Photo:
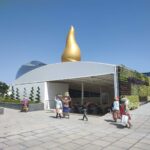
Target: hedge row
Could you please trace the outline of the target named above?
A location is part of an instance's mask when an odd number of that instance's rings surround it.
[[[129,109],[132,109],[130,110],[138,108],[140,104],[139,100],[139,96],[132,95],[130,96],[126,96],[129,100]]]

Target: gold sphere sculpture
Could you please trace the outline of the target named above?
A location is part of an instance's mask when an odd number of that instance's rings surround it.
[[[71,62],[80,61],[81,59],[80,49],[77,43],[76,42],[74,32],[74,28],[72,25],[71,27],[66,40],[66,45],[63,53],[61,58],[62,62]]]

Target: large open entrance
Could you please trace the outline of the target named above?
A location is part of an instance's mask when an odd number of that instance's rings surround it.
[[[72,108],[72,112],[80,113],[81,110],[80,109],[82,104],[83,104],[86,102],[88,105],[88,113],[91,114],[101,114],[106,112],[111,105],[113,101],[114,97],[114,76],[113,74],[109,74],[107,75],[93,76],[80,78],[72,79],[68,79],[58,82],[64,83],[69,85],[69,92],[72,99],[72,105],[71,103]]]

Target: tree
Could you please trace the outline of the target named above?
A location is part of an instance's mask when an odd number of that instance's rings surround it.
[[[19,90],[20,89],[16,88],[16,99],[19,100],[20,100]]]
[[[11,99],[15,99],[15,93],[13,85],[11,88],[11,96],[10,94]]]
[[[40,102],[40,87],[38,85],[37,90],[36,99],[35,97],[36,101],[36,102]]]
[[[32,101],[34,101],[34,88],[32,86],[29,99]]]
[[[2,82],[0,82],[0,96],[4,97],[5,94],[7,94],[7,89],[8,91],[9,87],[6,83]]]
[[[26,87],[25,89],[24,87],[24,92],[23,96],[26,97],[27,97]]]

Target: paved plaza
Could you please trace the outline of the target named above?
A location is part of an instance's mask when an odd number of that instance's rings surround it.
[[[48,111],[40,111],[30,112],[24,113],[17,110],[9,109],[5,109],[4,115],[0,115],[0,150],[20,150],[24,149],[33,150],[76,150],[76,149],[81,150],[120,150],[124,149],[137,150],[150,150],[150,103],[143,105],[138,109],[131,111],[133,127],[131,129],[123,128],[120,124],[120,120],[116,123],[112,121],[112,117],[109,113],[104,116],[88,116],[89,121],[81,121],[82,115],[78,114],[71,114],[70,119],[58,119],[54,118],[55,115],[56,114]]]

